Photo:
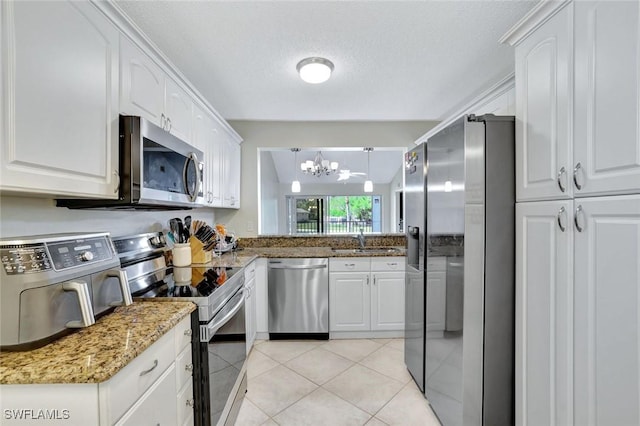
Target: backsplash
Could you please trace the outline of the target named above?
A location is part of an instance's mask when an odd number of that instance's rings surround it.
[[[246,248],[275,247],[322,247],[345,248],[355,248],[359,247],[358,241],[351,235],[336,236],[316,235],[311,236],[268,236],[244,238],[240,238],[238,242],[239,247]],[[375,235],[365,235],[366,243],[366,247],[405,247],[405,234],[377,234]]]
[[[0,238],[57,233],[82,232],[109,232],[112,237],[148,232],[155,232],[168,229],[167,222],[170,218],[191,215],[193,219],[203,220],[211,224],[215,221],[214,210],[209,208],[186,210],[160,211],[118,211],[96,210],[72,210],[55,206],[55,201],[51,199],[2,196],[0,200]]]

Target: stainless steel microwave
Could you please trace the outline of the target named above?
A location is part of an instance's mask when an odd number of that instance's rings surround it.
[[[139,209],[150,210],[187,209],[201,206],[204,202],[203,189],[203,153],[155,124],[141,117],[120,115],[119,158],[120,182],[118,199],[57,199],[57,206],[72,208]]]

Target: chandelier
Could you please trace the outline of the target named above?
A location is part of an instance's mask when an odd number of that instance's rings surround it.
[[[339,166],[338,162],[330,162],[324,159],[320,151],[318,151],[313,161],[311,160],[303,161],[300,165],[301,170],[306,174],[310,174],[314,176],[329,175],[337,172]]]

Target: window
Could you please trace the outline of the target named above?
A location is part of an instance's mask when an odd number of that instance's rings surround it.
[[[366,233],[378,233],[382,232],[381,203],[381,195],[367,195],[345,196],[338,196],[307,197],[293,196],[287,196],[288,216],[288,226],[289,234],[333,234],[354,233],[362,231]]]

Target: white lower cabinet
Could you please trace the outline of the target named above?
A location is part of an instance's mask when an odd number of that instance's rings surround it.
[[[640,196],[613,196],[605,197],[577,198],[573,200],[518,203],[516,207],[516,242],[517,252],[516,277],[516,425],[556,424],[597,425],[640,425],[638,377],[640,373],[640,297]]]
[[[516,204],[516,383],[516,424],[521,425],[541,425],[546,424],[567,425],[572,424],[573,376],[572,372],[573,276],[573,236],[574,228],[571,222],[572,200],[560,201],[529,202]]]
[[[253,294],[256,311],[256,338],[264,339],[268,338],[268,269],[268,263],[266,258],[259,258],[255,260],[256,269],[255,272],[255,291]]]
[[[52,424],[64,424],[69,426],[106,425],[156,426],[193,425],[193,401],[191,338],[191,318],[189,315],[106,382],[95,384],[33,384],[0,386],[0,403],[3,417],[1,423],[5,425]],[[48,410],[47,417],[34,418],[38,410]]]
[[[329,262],[329,326],[330,332],[379,331],[404,331],[404,258],[390,258],[331,258]]]
[[[139,426],[174,425],[178,416],[177,404],[167,403],[175,397],[175,379],[176,373],[175,364],[172,364],[148,390],[135,404],[116,424],[118,426]]]
[[[245,274],[245,311],[246,333],[246,349],[248,355],[255,341],[257,332],[256,291],[256,261],[254,261],[245,267],[244,276]]]

